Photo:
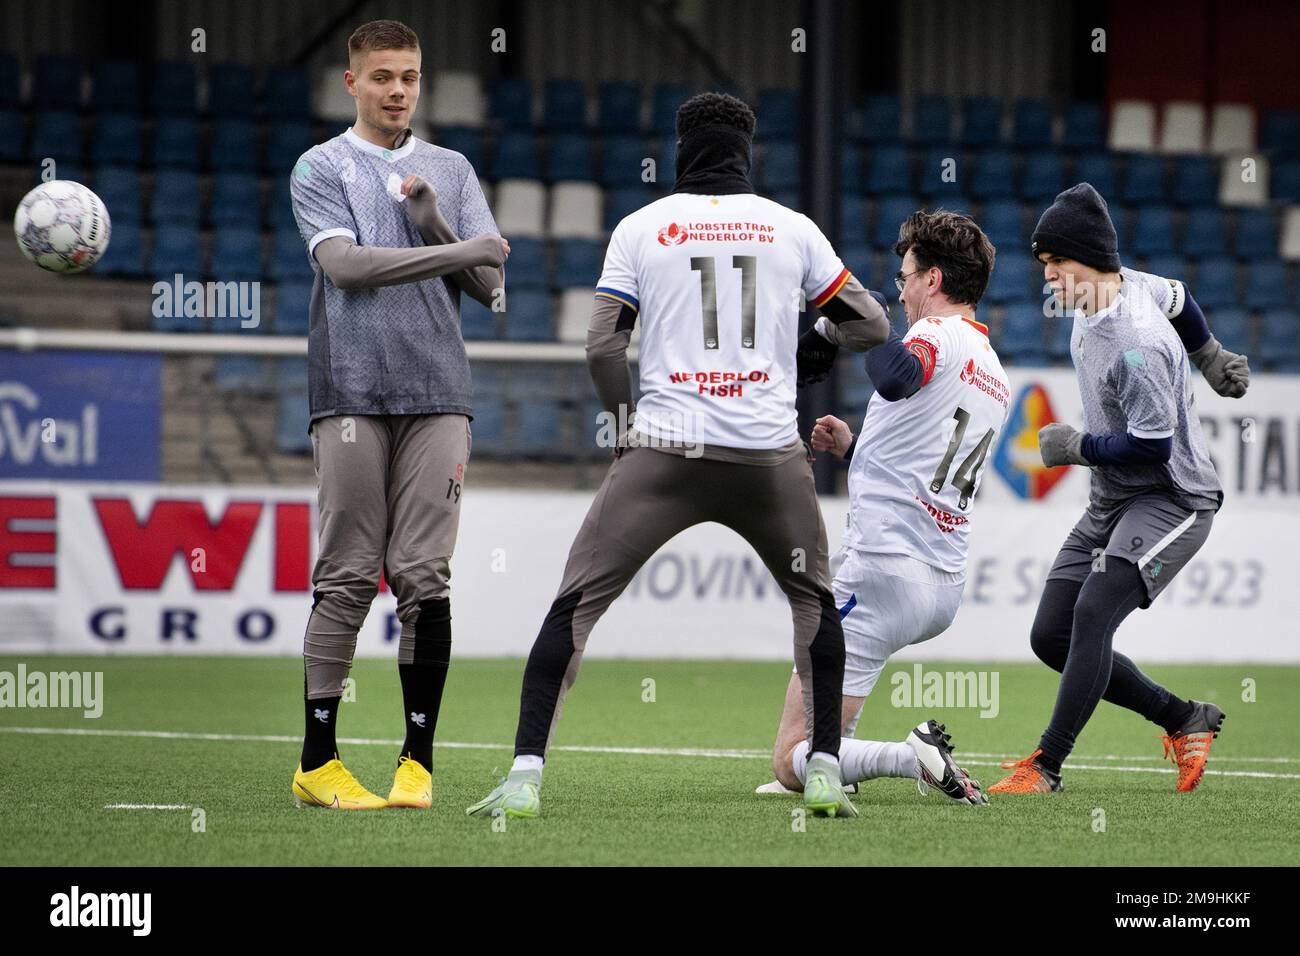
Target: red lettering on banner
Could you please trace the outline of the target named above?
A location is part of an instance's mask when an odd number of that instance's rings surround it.
[[[9,526],[14,519],[36,519],[51,520],[56,517],[56,499],[52,496],[34,497],[0,497],[0,588],[54,589],[56,585],[56,569],[52,563],[47,566],[15,566],[12,562],[13,556],[37,554],[54,556],[57,551],[57,536],[55,532],[39,531],[15,531]]]
[[[143,525],[138,521],[129,500],[120,498],[95,498],[93,502],[123,587],[129,590],[159,590],[176,553],[181,553],[193,584],[198,591],[231,591],[242,566],[262,510],[261,502],[229,502],[224,514],[214,527],[208,518],[203,503],[197,500],[156,501]],[[192,553],[195,548],[204,548],[205,571],[197,572],[192,569]]]
[[[310,589],[310,571],[309,562],[311,511],[309,504],[280,502],[275,505],[274,562],[274,591],[300,592]]]

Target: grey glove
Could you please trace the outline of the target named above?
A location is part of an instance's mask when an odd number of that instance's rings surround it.
[[[1218,340],[1212,336],[1202,347],[1189,354],[1189,358],[1201,371],[1207,382],[1217,394],[1232,398],[1242,398],[1249,387],[1250,373],[1247,357],[1224,348]]]
[[[1045,466],[1050,467],[1073,464],[1087,466],[1091,464],[1083,456],[1081,450],[1083,434],[1072,427],[1061,423],[1051,423],[1040,429],[1038,434],[1041,455]]]

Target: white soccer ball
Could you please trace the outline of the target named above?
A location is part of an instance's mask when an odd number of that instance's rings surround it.
[[[19,247],[25,256],[45,270],[57,273],[77,273],[89,268],[101,258],[109,243],[111,228],[110,218],[104,204],[94,192],[80,183],[66,180],[56,180],[44,183],[32,190],[21,201],[14,216],[14,229]]]

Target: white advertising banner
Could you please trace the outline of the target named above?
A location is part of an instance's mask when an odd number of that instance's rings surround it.
[[[315,493],[313,488],[179,486],[150,483],[48,482],[0,482],[0,653],[299,654],[311,602],[310,572],[315,553]],[[1118,632],[1116,646],[1143,661],[1300,661],[1300,590],[1293,544],[1300,534],[1300,379],[1260,376],[1239,403],[1198,392],[1198,403],[1227,497],[1206,545],[1150,610],[1134,613]],[[904,653],[911,659],[1030,659],[1029,630],[1046,570],[1086,501],[1086,469],[1044,470],[1034,465],[1036,427],[1052,419],[1079,423],[1077,388],[1069,372],[1012,372],[1012,424],[987,466],[973,521],[971,554],[963,605],[950,632]],[[790,659],[791,628],[788,606],[770,576],[740,537],[718,525],[704,525],[675,537],[649,562],[593,632],[587,652],[593,657]],[[594,493],[475,489],[472,464],[467,474],[452,590],[454,650],[460,656],[524,656],[556,592],[567,551]],[[392,656],[398,631],[394,598],[381,590],[359,638],[359,655]],[[847,500],[827,497],[822,506],[834,551],[845,523]]]

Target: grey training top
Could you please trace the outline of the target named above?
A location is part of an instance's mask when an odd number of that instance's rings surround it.
[[[404,177],[416,172],[435,188],[439,210],[461,240],[499,232],[470,162],[461,154],[421,140],[408,132],[402,146],[389,150],[364,140],[349,130],[303,153],[291,175],[291,194],[294,214],[315,274],[310,313],[308,382],[311,420],[338,414],[471,414],[471,377],[461,332],[458,289],[448,276],[380,288],[340,289],[331,282],[313,256],[317,244],[334,236],[348,236],[361,246],[407,248],[425,245],[415,225],[408,219],[399,188]]]
[[[1189,364],[1182,344],[1159,299],[1168,293],[1168,280],[1124,270],[1120,292],[1109,308],[1089,317],[1076,312],[1070,346],[1082,400],[1085,431],[1095,435],[1128,433],[1141,438],[1172,437],[1171,459],[1164,464],[1141,466],[1098,466],[1091,469],[1090,510],[1103,515],[1135,495],[1164,489],[1188,510],[1219,509],[1223,492],[1210,458],[1194,402]]]

